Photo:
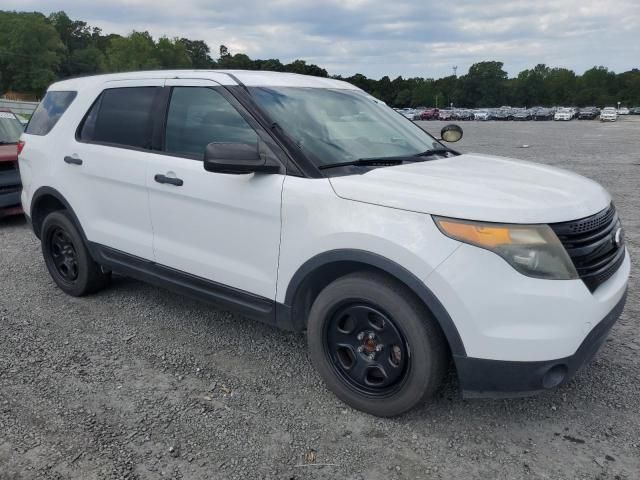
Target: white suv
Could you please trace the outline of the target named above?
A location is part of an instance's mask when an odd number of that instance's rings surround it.
[[[452,359],[465,397],[527,395],[563,384],[594,355],[623,309],[630,266],[618,215],[607,192],[599,184],[569,172],[536,164],[490,156],[457,153],[366,93],[342,81],[280,73],[240,71],[158,71],[87,77],[52,84],[21,139],[19,161],[23,184],[22,204],[41,243],[47,268],[59,288],[77,297],[107,286],[112,271],[164,286],[290,330],[306,331],[311,359],[329,388],[351,406],[383,417],[402,413],[435,393]],[[443,128],[443,141],[457,141],[463,133],[457,126]]]

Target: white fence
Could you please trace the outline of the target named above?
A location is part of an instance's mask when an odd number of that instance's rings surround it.
[[[31,115],[36,108],[39,102],[20,101],[10,100],[0,98],[0,108],[7,108],[17,114],[24,114]]]

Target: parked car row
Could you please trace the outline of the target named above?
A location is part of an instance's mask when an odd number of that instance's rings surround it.
[[[618,115],[640,115],[640,107],[629,108],[623,107],[617,110],[613,107],[607,107],[603,109],[593,106],[580,108],[576,107],[543,107],[517,108],[504,106],[497,108],[489,108],[471,109],[459,108],[443,109],[423,107],[396,109],[400,114],[411,120],[456,120],[460,121],[471,120],[485,121],[489,120],[504,121],[542,121],[546,120],[565,121],[570,121],[574,119],[587,120],[594,120],[600,118],[601,121],[616,121]],[[601,113],[606,110],[606,114],[603,119]]]

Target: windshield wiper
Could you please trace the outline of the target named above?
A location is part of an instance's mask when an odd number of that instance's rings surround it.
[[[341,167],[346,166],[374,166],[378,165],[382,166],[395,165],[400,164],[405,161],[411,159],[411,157],[404,157],[400,158],[390,157],[385,158],[384,157],[380,158],[366,158],[350,161],[331,164],[323,165],[317,167],[322,170],[325,169]]]
[[[432,149],[413,155],[416,157],[425,157],[434,155],[439,154],[449,153],[453,153],[452,150],[445,148],[438,148],[436,149]]]
[[[351,161],[324,165],[317,167],[321,170],[346,166],[386,166],[397,165],[406,162],[415,162],[426,161],[424,160],[420,160],[420,157],[428,157],[434,155],[451,152],[451,150],[445,149],[432,149],[417,154],[411,155],[381,157],[363,158]]]

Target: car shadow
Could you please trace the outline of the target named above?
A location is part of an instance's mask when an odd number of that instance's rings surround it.
[[[582,411],[586,416],[596,415],[589,406],[593,400],[585,402],[585,395],[592,394],[596,384],[607,374],[603,365],[588,366],[564,386],[532,396],[501,399],[463,399],[458,383],[455,367],[451,362],[444,382],[436,394],[422,405],[389,421],[408,426],[428,422],[437,418],[444,422],[453,415],[474,413],[481,421],[525,423],[535,420],[547,423],[559,408],[570,405],[572,409]],[[209,333],[235,339],[240,345],[249,345],[258,337],[264,341],[286,344],[294,358],[301,362],[307,362],[307,366],[312,369],[307,353],[305,334],[288,332],[227,310],[126,277],[115,275],[111,287],[96,295],[118,297],[124,294],[137,297],[140,302],[149,303],[148,308],[164,310],[173,314],[180,311],[190,312],[188,329],[203,334]],[[167,322],[162,318],[154,316],[156,321],[163,322],[158,328],[165,331],[180,328],[175,322]],[[614,392],[610,392],[600,400],[605,404]],[[244,351],[236,354],[250,357],[252,353]],[[602,355],[602,350],[594,361],[597,365]],[[312,385],[323,385],[316,381],[312,378]],[[352,410],[353,414],[371,416]],[[176,330],[173,334],[177,337],[180,333]],[[318,392],[322,398],[325,392]]]
[[[0,228],[6,227],[10,227],[27,225],[27,221],[25,216],[22,214],[17,215],[13,215],[4,217],[0,217]]]

